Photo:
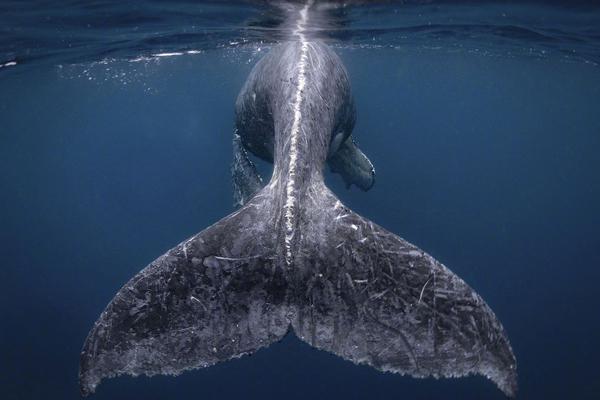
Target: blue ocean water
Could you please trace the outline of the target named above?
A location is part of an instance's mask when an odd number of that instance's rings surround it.
[[[327,175],[328,185],[352,209],[423,248],[458,274],[488,302],[506,329],[517,358],[521,399],[596,399],[600,397],[599,301],[600,261],[600,55],[600,8],[584,2],[522,4],[453,2],[350,4],[336,11],[322,35],[342,58],[351,78],[358,114],[355,138],[376,166],[377,180],[371,191],[347,190],[338,175]],[[232,211],[230,167],[234,99],[255,62],[286,34],[279,27],[282,15],[268,3],[134,1],[126,3],[110,1],[4,1],[0,6],[0,255],[3,261],[0,289],[0,399],[79,399],[77,378],[80,348],[92,324],[118,289],[158,255]],[[93,399],[261,398],[268,399],[392,399],[503,399],[502,393],[483,377],[441,380],[417,379],[382,373],[313,349],[292,336],[253,355],[175,377],[121,377],[103,382]]]

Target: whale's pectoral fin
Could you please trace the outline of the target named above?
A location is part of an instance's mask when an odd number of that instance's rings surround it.
[[[373,185],[375,181],[375,173],[373,165],[367,157],[357,146],[354,141],[351,135],[341,144],[337,152],[330,156],[328,161],[331,171],[341,175],[348,188],[353,184],[365,191],[369,190]]]
[[[234,207],[242,206],[248,202],[263,186],[263,181],[254,164],[249,158],[247,152],[243,146],[240,136],[234,132],[233,143],[233,160],[231,168],[232,179],[233,181]]]
[[[91,394],[103,378],[126,374],[133,375],[178,374],[189,369],[204,367],[252,352],[282,338],[288,330],[285,296],[286,283],[280,269],[274,268],[272,228],[268,227],[260,203],[251,201],[247,206],[172,249],[145,268],[122,288],[100,316],[86,339],[80,358],[80,386],[83,395]]]
[[[494,381],[505,394],[513,396],[517,388],[516,361],[503,327],[487,304],[464,282],[444,266],[415,246],[356,214],[342,205],[331,193],[310,219],[313,226],[311,231],[319,234],[308,245],[313,251],[301,262],[305,267],[295,289],[298,314],[292,323],[295,332],[299,337],[315,347],[332,352],[350,361],[367,364],[380,370],[420,377],[458,377],[473,374],[481,374]]]

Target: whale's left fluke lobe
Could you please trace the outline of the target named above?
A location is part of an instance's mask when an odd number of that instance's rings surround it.
[[[253,352],[282,338],[289,329],[286,301],[286,285],[282,269],[276,268],[274,254],[275,232],[272,228],[273,221],[266,213],[265,205],[271,203],[269,190],[265,189],[243,208],[175,247],[153,262],[123,286],[99,318],[86,339],[80,358],[80,389],[83,396],[94,392],[101,379],[124,374],[152,376],[156,374],[175,375],[189,369],[204,367]]]

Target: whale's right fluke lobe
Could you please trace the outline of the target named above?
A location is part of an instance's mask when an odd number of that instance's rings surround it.
[[[348,360],[369,365],[378,369],[418,377],[458,377],[473,374],[488,376],[507,396],[514,396],[517,388],[516,361],[504,330],[496,316],[478,294],[448,269],[420,249],[344,207],[329,190],[322,186],[311,197],[316,204],[307,207],[309,231],[305,236],[307,242],[304,247],[311,250],[299,255],[295,289],[296,317],[292,323],[295,332],[299,337],[315,347],[332,352]]]

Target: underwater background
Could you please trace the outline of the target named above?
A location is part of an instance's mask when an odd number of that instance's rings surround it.
[[[376,184],[369,192],[346,188],[339,176],[328,173],[327,183],[348,207],[424,249],[461,277],[483,297],[503,323],[517,358],[520,399],[600,399],[600,233],[600,8],[589,2],[486,3],[433,1],[356,4],[338,10],[323,36],[341,57],[349,73],[357,108],[356,140],[376,166]],[[267,3],[134,1],[1,1],[0,8],[0,399],[77,399],[79,353],[89,329],[120,286],[159,255],[233,211],[230,170],[234,101],[254,63],[285,35],[278,28],[282,16]],[[104,381],[92,399],[259,399],[504,399],[494,384],[480,376],[457,379],[414,379],[359,366],[308,346],[289,334],[283,341],[255,354],[175,377],[121,377]]]

